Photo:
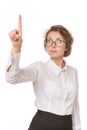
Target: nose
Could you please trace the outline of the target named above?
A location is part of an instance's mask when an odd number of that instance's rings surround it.
[[[56,47],[56,43],[54,41],[52,44],[52,47]]]

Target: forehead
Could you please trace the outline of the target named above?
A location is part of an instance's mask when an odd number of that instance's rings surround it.
[[[52,31],[48,33],[47,38],[51,38],[55,39],[58,38],[63,39],[62,35],[58,32],[56,31]]]

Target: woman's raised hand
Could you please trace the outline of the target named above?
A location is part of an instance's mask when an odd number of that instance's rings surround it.
[[[20,14],[18,17],[18,28],[13,30],[9,33],[9,35],[12,45],[12,54],[13,54],[17,53],[21,51],[22,43],[23,39],[22,38],[22,17]]]

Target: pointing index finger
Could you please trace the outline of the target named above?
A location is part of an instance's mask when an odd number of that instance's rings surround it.
[[[18,17],[18,28],[22,33],[22,16],[20,14]]]

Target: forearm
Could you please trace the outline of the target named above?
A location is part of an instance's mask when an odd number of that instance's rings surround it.
[[[74,130],[81,130],[81,126],[80,115],[80,110],[78,100],[78,96],[75,101],[72,115],[73,129]]]

